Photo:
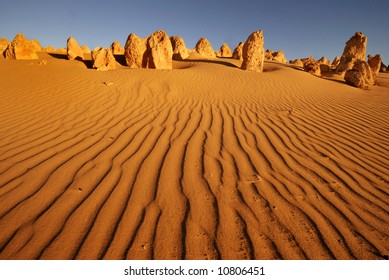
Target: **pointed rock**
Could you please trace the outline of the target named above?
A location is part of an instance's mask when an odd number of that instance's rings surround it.
[[[114,41],[111,46],[112,53],[115,54],[122,54],[120,55],[124,54],[124,49],[118,41]]]
[[[147,61],[145,56],[146,48],[146,41],[143,39],[132,33],[128,36],[128,38],[125,45],[125,52],[126,64],[131,68],[146,68],[147,64]]]
[[[108,48],[96,47],[91,53],[92,60],[93,64],[93,68],[97,69],[99,71],[105,71],[111,69],[115,69],[116,67],[116,61],[114,57],[110,48]]]
[[[254,32],[249,36],[244,44],[243,49],[243,61],[241,69],[253,71],[258,72],[263,72],[264,60],[264,38],[262,30]]]
[[[374,57],[370,55],[368,57],[368,63],[375,78],[377,76],[380,70],[382,62],[380,54],[376,54]]]
[[[340,62],[336,69],[336,72],[341,73],[353,68],[354,63],[359,60],[364,61],[366,60],[366,54],[367,38],[364,34],[360,32],[356,32],[347,42],[342,55],[340,59]]]
[[[188,49],[187,49],[184,41],[182,37],[178,36],[171,36],[170,39],[172,45],[173,51],[173,59],[178,60],[183,60],[189,57],[190,54]]]
[[[332,60],[331,66],[336,68],[339,64],[340,63],[340,59],[339,56],[336,56],[333,61]]]
[[[223,57],[232,57],[232,52],[230,48],[227,43],[225,43],[221,46],[220,51],[220,56]]]
[[[15,36],[15,37],[12,42],[7,48],[4,53],[5,53],[5,57],[8,59],[25,60],[34,59],[38,59],[37,51],[41,51],[42,49],[38,41],[34,40],[27,40],[25,36],[20,33]]]
[[[243,55],[242,57],[243,51],[243,47],[244,43],[242,42],[240,42],[235,48],[233,52],[233,55],[232,56],[234,59],[243,60]]]
[[[289,64],[295,65],[296,66],[303,67],[304,65],[301,59],[297,59],[289,61]]]
[[[169,36],[162,30],[158,30],[149,36],[147,40],[147,52],[146,50],[148,64],[147,67],[153,69],[172,69],[172,61],[173,51]]]
[[[73,37],[69,37],[67,41],[67,56],[69,60],[75,60],[75,59],[79,60],[83,60],[84,58],[83,52],[78,43]]]
[[[200,38],[195,47],[195,51],[199,54],[205,56],[203,57],[211,58],[215,58],[216,56],[211,44],[206,38]]]

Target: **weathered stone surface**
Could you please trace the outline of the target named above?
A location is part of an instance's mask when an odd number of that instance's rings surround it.
[[[216,56],[211,44],[206,38],[200,38],[195,47],[195,51],[199,54],[204,56],[208,58],[215,58]]]
[[[349,84],[356,87],[365,89],[370,85],[374,85],[374,79],[373,74],[369,65],[366,61],[360,61],[360,60],[355,62],[353,68],[346,71],[344,78],[347,84]]]
[[[332,60],[331,66],[336,68],[339,64],[340,63],[340,59],[339,56],[336,56],[333,61]]]
[[[83,60],[84,58],[83,52],[78,43],[73,37],[69,37],[67,41],[67,56],[69,60],[76,60],[74,59],[81,60],[79,59]]]
[[[277,61],[283,63],[287,63],[287,58],[286,60],[285,55],[283,51],[284,50],[275,51],[268,49],[267,48],[264,55],[266,60],[273,61]]]
[[[116,67],[116,61],[112,52],[110,48],[106,48],[98,47],[91,52],[91,56],[93,64],[93,68],[97,69],[99,71],[105,71],[111,69],[115,69]]]
[[[91,53],[91,51],[87,45],[84,45],[80,47],[83,53]]]
[[[34,40],[27,40],[25,36],[20,33],[15,36],[15,37],[11,43],[7,48],[4,53],[5,54],[5,58],[9,59],[24,60],[34,59],[38,59],[37,51],[41,51],[42,49],[38,41]]]
[[[320,71],[321,73],[325,73],[330,71],[330,66],[328,64],[324,64],[322,63],[318,66],[320,67]]]
[[[258,72],[262,72],[264,64],[264,38],[262,30],[257,31],[252,33],[247,39],[243,47],[243,60],[242,64],[241,69],[248,70]]]
[[[330,65],[331,63],[330,59],[329,61],[325,56],[323,56],[317,61],[321,64]]]
[[[232,56],[234,59],[243,60],[243,47],[244,43],[242,42],[240,42],[235,48],[233,52],[233,55]]]
[[[2,55],[11,43],[8,39],[2,38],[0,38],[0,55]]]
[[[359,60],[364,61],[366,60],[366,55],[367,37],[360,32],[356,32],[347,42],[342,55],[340,59],[340,62],[336,69],[336,72],[341,73],[353,68],[354,63]]]
[[[186,46],[184,41],[182,37],[178,36],[171,36],[170,39],[172,45],[173,51],[173,59],[178,60],[183,60],[189,57],[190,53]]]
[[[368,63],[374,76],[377,76],[380,70],[382,62],[380,54],[376,54],[374,57],[370,55],[368,55]]]
[[[225,43],[221,46],[220,51],[221,57],[232,57],[232,52],[230,48],[227,43]]]
[[[320,63],[319,63],[312,58],[312,56],[309,57],[311,58],[309,58],[305,61],[303,66],[304,70],[305,71],[312,74],[317,76],[321,76],[321,74]]]
[[[122,46],[118,41],[114,41],[111,45],[111,50],[113,54],[116,54],[121,55],[125,53],[123,52],[125,52],[123,47]]]
[[[264,58],[267,60],[271,61],[273,58],[273,51],[269,49],[267,49],[264,54]]]
[[[281,50],[273,52],[273,58],[271,58],[275,61],[277,61],[283,63],[287,63],[287,59],[286,58],[283,50]]]
[[[147,48],[146,52],[148,64],[147,65],[148,68],[157,69],[172,69],[172,62],[173,50],[171,42],[169,37],[164,30],[158,30],[149,36],[147,40]]]
[[[128,36],[128,38],[125,45],[125,55],[127,67],[128,66],[132,68],[146,68],[147,66],[147,60],[145,56],[146,48],[146,40],[143,39],[132,33]]]
[[[43,48],[43,51],[48,52],[56,52],[56,49],[52,46],[45,46],[47,47]]]
[[[221,51],[220,50],[216,50],[215,53],[216,58],[217,57],[221,57],[222,55],[221,56]]]
[[[301,67],[305,66],[304,65],[301,59],[297,59],[293,60],[290,60],[289,63],[290,64]]]

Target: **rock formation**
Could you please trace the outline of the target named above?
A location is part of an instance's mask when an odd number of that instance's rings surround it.
[[[364,61],[366,60],[366,55],[367,37],[360,32],[356,32],[347,42],[342,55],[340,59],[340,62],[336,69],[336,72],[341,73],[353,68],[354,63],[359,60]]]
[[[335,68],[339,65],[340,61],[340,60],[339,56],[336,56],[333,61],[332,60],[331,66]]]
[[[25,36],[20,33],[15,36],[15,37],[12,42],[8,46],[4,53],[5,58],[9,59],[24,60],[34,59],[38,59],[38,55],[37,55],[36,51],[41,51],[42,49],[40,46],[39,42],[35,40],[27,40]]]
[[[273,51],[269,49],[267,49],[264,54],[264,58],[269,61],[271,61],[273,58]]]
[[[67,49],[65,48],[59,48],[58,47],[57,52],[62,53],[66,53],[67,51]]]
[[[43,48],[43,51],[48,52],[56,52],[56,49],[52,46],[45,46],[47,47]]]
[[[290,64],[301,67],[305,66],[304,65],[301,59],[297,59],[293,60],[290,60],[289,63]]]
[[[145,56],[146,48],[146,41],[143,39],[132,33],[128,36],[128,38],[125,45],[125,55],[127,67],[128,66],[132,68],[146,68],[147,66],[147,61]]]
[[[1,56],[11,43],[8,39],[2,38],[0,38],[0,54]]]
[[[375,77],[377,76],[380,70],[382,62],[380,54],[376,54],[374,57],[370,55],[368,55],[368,63],[371,69],[372,73],[374,76]]]
[[[243,59],[241,69],[253,71],[258,72],[262,72],[264,64],[264,38],[262,30],[257,31],[252,33],[247,39],[243,47],[243,51],[242,55]]]
[[[124,49],[118,41],[114,41],[111,45],[111,50],[113,54],[117,54],[120,55],[124,54]]]
[[[305,64],[303,65],[304,71],[305,71],[312,74],[317,76],[321,76],[321,72],[320,63],[314,60],[312,56],[311,55],[308,59],[303,62]]]
[[[188,49],[187,49],[184,41],[182,37],[178,36],[171,36],[170,39],[172,45],[173,51],[173,59],[178,60],[183,60],[189,57],[190,53]]]
[[[323,56],[317,61],[321,64],[330,65],[331,64],[330,60],[329,60],[324,56]]]
[[[321,63],[319,64],[320,70],[321,73],[325,73],[330,71],[330,66],[327,64]]]
[[[286,60],[285,55],[283,51],[284,50],[275,51],[268,49],[265,52],[265,59],[271,61],[277,61],[283,63],[287,63],[287,58]]]
[[[208,58],[215,58],[216,56],[211,44],[206,38],[200,38],[195,47],[195,51],[199,54],[204,56]]]
[[[353,68],[346,71],[344,78],[347,84],[349,84],[356,87],[365,89],[370,85],[374,85],[374,79],[373,74],[369,65],[366,61],[357,60],[354,64]]]
[[[84,45],[80,47],[83,53],[91,53],[91,51],[87,45]]]
[[[283,51],[284,50],[278,50],[280,51],[273,52],[273,60],[276,61],[283,63],[287,63],[287,58],[286,60],[285,55]]]
[[[227,43],[225,43],[221,46],[220,51],[220,56],[223,57],[232,57],[232,52],[230,48]]]
[[[78,43],[73,37],[69,37],[67,41],[67,56],[69,60],[76,60],[74,59],[81,60],[79,59],[83,60],[84,58],[83,52]]]
[[[157,69],[172,69],[172,62],[173,50],[171,42],[169,37],[164,30],[158,30],[149,36],[147,40],[147,46],[146,55],[148,64],[147,65],[148,68]]]
[[[243,55],[243,47],[244,43],[242,42],[240,42],[235,48],[233,52],[232,56],[234,59],[243,60],[242,53]]]
[[[106,48],[98,47],[91,52],[91,56],[93,64],[93,68],[97,69],[99,71],[103,71],[116,68],[116,61],[110,48]]]

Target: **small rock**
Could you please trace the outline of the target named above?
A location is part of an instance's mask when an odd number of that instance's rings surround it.
[[[97,69],[99,71],[104,71],[117,68],[116,67],[116,61],[114,57],[110,48],[108,48],[96,47],[91,53],[92,60],[93,64],[93,68]]]
[[[199,54],[204,56],[208,58],[215,58],[216,56],[211,44],[206,38],[200,38],[195,47],[195,51]]]
[[[83,52],[81,49],[78,43],[73,37],[69,37],[67,41],[67,56],[69,60],[76,60],[74,59],[83,60],[84,58]]]

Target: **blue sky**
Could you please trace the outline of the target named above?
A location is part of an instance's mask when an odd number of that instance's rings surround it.
[[[233,0],[215,1],[211,0],[183,1],[162,0],[158,1],[124,0],[103,1],[93,0],[67,0],[63,1],[47,0],[36,1],[22,0],[13,0],[2,3],[0,11],[0,36],[12,40],[16,33],[22,32],[30,39],[38,39],[43,46],[65,47],[67,38],[71,35],[77,39],[80,45],[87,45],[92,49],[97,46],[109,46],[115,39],[124,45],[128,35],[132,33],[145,37],[159,29],[163,29],[170,35],[179,35],[183,37],[188,47],[193,48],[199,37],[207,37],[216,50],[226,41],[232,49],[241,41],[245,41],[249,34],[259,29],[264,31],[265,47],[275,50],[284,49],[287,59],[313,56],[317,59],[324,55],[331,60],[337,55],[341,55],[346,41],[357,31],[363,32],[368,38],[368,47],[367,52],[373,54],[380,53],[385,64],[389,63],[389,0],[351,1],[328,0],[316,1],[287,1],[281,0],[275,1]]]

